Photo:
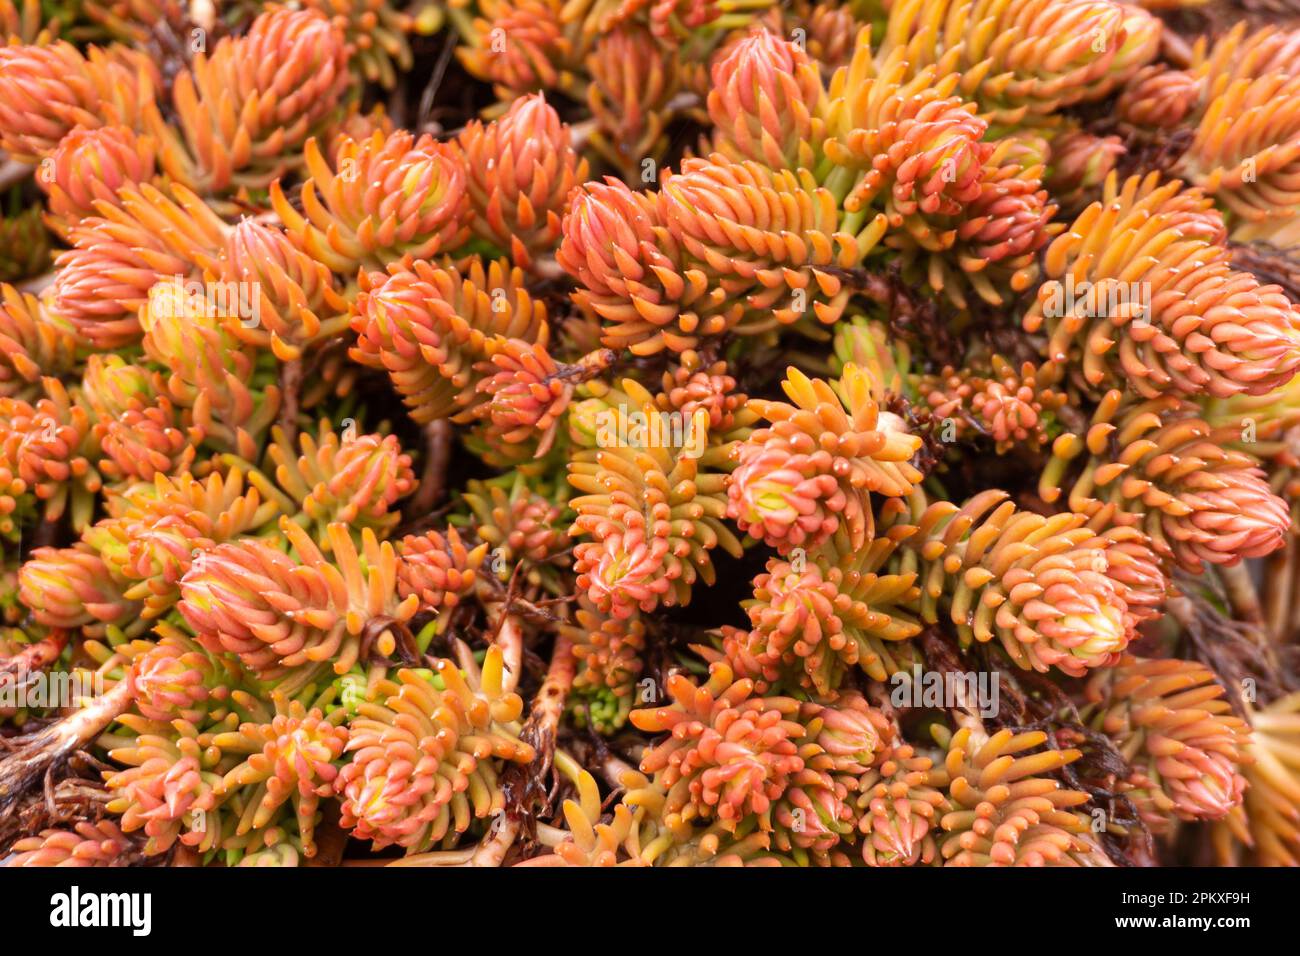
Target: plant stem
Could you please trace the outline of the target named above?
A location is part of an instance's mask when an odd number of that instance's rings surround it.
[[[569,838],[570,834],[565,830],[545,824],[538,823],[537,828],[537,834],[538,842],[547,847],[552,848],[559,846]]]
[[[615,789],[624,787],[622,780],[625,773],[636,772],[635,768],[619,757],[611,753],[605,756],[600,765],[601,775],[610,786]]]
[[[518,617],[507,612],[503,616],[502,622],[494,641],[502,650],[504,663],[503,688],[506,693],[511,693],[517,688],[522,669],[523,653],[523,638],[521,625]]]
[[[299,358],[281,364],[279,374],[279,382],[281,394],[281,404],[278,421],[290,448],[294,447],[297,437],[300,392],[303,378],[303,365]]]
[[[534,780],[546,774],[551,764],[551,754],[569,690],[576,672],[576,660],[573,654],[572,641],[561,633],[557,638],[546,677],[533,702],[530,716],[521,735],[537,748],[538,756],[529,768],[530,775]],[[478,867],[499,867],[522,829],[521,820],[507,814],[500,817],[487,837],[481,842],[466,865]],[[518,633],[517,619],[507,614],[497,641],[508,632]],[[522,654],[522,639],[517,646]]]
[[[24,648],[16,654],[0,662],[0,688],[22,681],[25,675],[35,671],[42,671],[58,659],[68,641],[68,631],[57,630],[39,641]]]
[[[534,699],[529,724],[534,727],[539,740],[554,740],[563,714],[568,695],[576,675],[576,658],[573,652],[572,638],[566,629],[560,629],[556,639],[549,668],[542,685]]]
[[[348,834],[338,825],[338,810],[336,804],[325,804],[329,807],[324,818],[315,828],[316,853],[305,860],[305,867],[335,867],[340,865],[348,840]]]
[[[463,849],[448,851],[436,851],[412,855],[397,860],[389,861],[378,860],[374,861],[367,860],[345,861],[342,866],[351,866],[383,865],[390,867],[450,866],[468,865],[477,851],[477,846]]]
[[[969,729],[972,750],[982,746],[990,737],[981,717],[978,702],[971,700],[966,682],[957,680],[952,682],[955,693],[952,714],[957,727]],[[936,628],[930,627],[921,633],[921,646],[928,666],[939,672],[961,673],[960,658],[955,656],[952,649],[943,639]]]
[[[520,821],[505,817],[489,836],[473,852],[466,865],[474,867],[500,867],[505,857],[518,835],[521,828]]]
[[[453,433],[450,421],[446,419],[438,419],[426,425],[424,431],[426,454],[424,471],[419,486],[408,504],[408,517],[414,519],[423,518],[440,503],[446,492],[448,466],[451,455]]]
[[[1263,625],[1265,620],[1259,596],[1245,563],[1241,563],[1231,566],[1221,566],[1219,570],[1220,578],[1224,585],[1226,594],[1236,617],[1254,624]]]
[[[1265,575],[1265,594],[1267,627],[1271,638],[1275,643],[1285,642],[1288,636],[1286,631],[1288,612],[1291,601],[1293,574],[1292,570],[1295,560],[1298,542],[1294,535],[1288,535],[1284,548],[1268,558]]]
[[[0,761],[0,820],[9,815],[23,796],[58,762],[92,741],[132,704],[135,695],[134,675],[130,674],[105,694],[93,700],[75,713],[56,722],[32,735],[27,744]]]

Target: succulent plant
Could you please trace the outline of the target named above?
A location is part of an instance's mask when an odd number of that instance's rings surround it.
[[[502,117],[489,124],[471,123],[455,141],[468,174],[467,187],[474,216],[472,223],[473,232],[509,253],[515,263],[527,269],[536,253],[552,251],[559,241],[561,216],[569,192],[588,176],[586,163],[576,155],[570,142],[570,134],[556,112],[541,95],[520,97]]]
[[[738,465],[729,487],[729,514],[741,529],[785,553],[790,547],[818,545],[843,525],[852,548],[863,545],[872,528],[871,492],[892,498],[909,494],[921,475],[909,462],[922,443],[894,413],[880,411],[868,373],[851,364],[845,367],[836,391],[826,381],[810,379],[792,366],[782,387],[793,404],[755,400],[750,405],[773,425],[756,430],[737,450]]]
[[[20,162],[35,164],[55,151],[64,135],[79,127],[93,128],[120,125],[139,129],[145,123],[157,78],[156,69],[144,58],[129,50],[107,51],[92,47],[84,54],[65,40],[43,45],[11,45],[0,47],[0,101],[4,102],[0,147]]]
[[[528,762],[534,756],[532,747],[520,741],[510,729],[523,707],[519,696],[502,691],[502,659],[498,650],[489,651],[478,686],[473,688],[450,661],[440,661],[437,673],[445,687],[436,690],[427,677],[406,669],[398,672],[396,682],[389,681],[375,688],[377,701],[362,703],[350,727],[346,763],[334,784],[342,799],[342,825],[379,846],[396,844],[417,853],[449,835],[465,831],[473,821],[501,811],[505,802],[498,778],[503,761]]]
[[[109,566],[89,546],[79,543],[71,548],[56,549],[52,548],[37,549],[22,567],[19,574],[20,596],[39,624],[56,628],[84,628],[90,634],[99,634],[107,625],[129,626],[139,613],[139,604],[125,596],[126,582],[114,576]]]
[[[47,375],[62,375],[72,372],[77,364],[78,343],[71,325],[55,315],[36,297],[4,283],[0,288],[0,395],[28,400],[41,395],[41,378]]]
[[[121,815],[121,827],[126,834],[140,830],[147,839],[143,852],[148,855],[164,852],[176,842],[206,850],[213,846],[221,830],[207,817],[216,814],[222,782],[213,750],[203,748],[196,727],[178,719],[174,724],[154,724],[127,714],[119,719],[138,734],[129,745],[110,751],[114,761],[127,767],[107,774],[105,783],[114,796],[107,809]]]
[[[8,39],[16,38],[19,42],[31,44],[36,42],[41,33],[42,10],[37,0],[5,0],[0,6],[0,34]]]
[[[484,556],[485,544],[469,550],[454,529],[449,529],[445,535],[433,530],[422,535],[410,535],[400,540],[395,548],[400,559],[397,571],[397,594],[405,599],[413,595],[419,599],[422,608],[428,610],[455,607],[460,599],[473,591],[477,573]]]
[[[609,178],[604,182],[589,182],[573,195],[562,226],[563,237],[556,256],[558,262],[582,287],[573,296],[580,307],[591,310],[603,320],[602,343],[613,349],[629,348],[637,354],[652,354],[668,349],[680,353],[729,330],[741,320],[744,311],[741,303],[728,303],[722,285],[712,285],[703,269],[689,267],[652,196],[633,192],[620,180]]]
[[[392,632],[401,629],[417,610],[420,602],[415,594],[399,598],[397,592],[398,558],[391,544],[379,542],[369,528],[362,534],[362,550],[355,548],[344,523],[328,525],[329,559],[302,528],[283,518],[281,530],[298,555],[298,561],[272,546],[252,538],[223,544],[200,556],[181,579],[179,611],[204,645],[215,652],[225,650],[238,655],[248,669],[271,678],[289,668],[332,660],[336,673],[345,674],[375,644],[382,653],[391,653],[399,637]],[[284,593],[268,592],[262,587],[265,581],[276,581]],[[367,625],[376,620],[384,627],[381,631]]]
[[[877,758],[873,765],[857,782],[857,802],[861,810],[858,827],[862,834],[861,851],[863,861],[870,866],[930,865],[937,859],[936,835],[941,812],[945,809],[945,796],[931,784],[935,775],[931,759],[917,753],[912,745],[895,740]]]
[[[316,9],[295,10],[277,5],[253,21],[246,35],[220,38],[210,55],[202,52],[175,79],[172,96],[181,129],[172,130],[158,122],[152,130],[164,145],[159,154],[160,167],[171,177],[206,195],[242,189],[263,189],[287,172],[304,164],[303,144],[333,121],[348,86],[348,49],[342,31]]]
[[[8,282],[17,281],[38,275],[47,267],[50,257],[50,245],[41,224],[41,211],[35,206],[14,215],[0,218],[0,281]]]
[[[632,723],[643,731],[671,733],[661,744],[647,751],[641,762],[642,772],[659,774],[668,796],[663,813],[670,822],[679,817],[683,822],[716,820],[733,832],[751,813],[765,819],[769,829],[773,804],[804,765],[797,743],[805,729],[795,718],[800,707],[792,698],[754,697],[752,680],[733,680],[731,669],[724,664],[714,664],[707,683],[699,687],[680,674],[669,679],[666,689],[673,701],[672,706],[631,712]]]
[[[799,46],[762,29],[746,37],[714,62],[711,72],[713,83],[708,96],[709,115],[717,129],[712,148],[733,161],[752,161],[774,169],[798,168],[813,169],[820,157],[817,151],[818,139],[825,135],[824,100],[826,95],[816,62]]]
[[[285,435],[277,429],[274,433],[277,440],[268,447],[267,454],[275,464],[275,480],[296,504],[301,513],[324,528],[336,522],[357,529],[371,528],[384,535],[396,525],[401,516],[389,510],[416,487],[410,456],[403,453],[395,436],[357,435],[352,424],[340,435],[323,421],[317,438],[303,432],[298,439],[301,454],[295,457]]]
[[[125,865],[132,848],[131,842],[112,819],[105,819],[96,824],[84,821],[69,829],[48,829],[33,837],[27,837],[14,843],[12,850],[14,857],[8,865],[45,867],[54,866],[83,867]]]
[[[239,788],[251,788],[248,804],[253,813],[244,812],[236,829],[236,836],[266,826],[280,807],[287,803],[293,806],[304,856],[312,857],[316,851],[313,836],[321,798],[331,796],[340,769],[334,764],[340,760],[348,742],[348,730],[326,718],[320,709],[307,710],[297,701],[288,702],[278,696],[275,700],[276,713],[267,722],[243,722],[236,731],[214,734],[212,744],[224,753],[245,756],[244,760],[226,773],[217,789],[219,793]]]
[[[472,75],[491,83],[501,99],[512,99],[528,93],[569,87],[574,81],[571,70],[581,58],[578,45],[563,21],[564,4],[558,0],[492,0],[481,6],[483,15],[473,22],[470,42],[456,50],[460,59]]]
[[[664,417],[649,392],[630,380],[623,383],[628,395],[627,400],[604,410],[598,426],[597,449],[576,456],[569,466],[569,482],[583,494],[569,502],[577,514],[569,533],[591,537],[573,548],[577,585],[602,612],[624,619],[636,611],[689,603],[696,580],[710,586],[716,578],[710,552],[718,548],[738,557],[741,544],[724,523],[726,472],[717,450],[710,452],[705,411],[698,408],[689,420]],[[633,423],[624,442],[613,438],[620,420]]]
[[[135,660],[134,684],[136,691],[135,707],[142,716],[150,720],[165,722],[179,719],[195,725],[230,697],[231,690],[223,667],[193,641],[178,630],[167,628],[161,630],[161,637]]]
[[[61,236],[68,238],[82,219],[98,214],[98,202],[105,202],[120,208],[123,204],[116,191],[123,185],[151,182],[156,174],[156,147],[151,137],[137,135],[129,126],[105,126],[89,128],[79,126],[68,133],[42,165],[36,181],[48,194],[49,215],[47,220]]]
[[[907,609],[915,606],[920,594],[915,572],[899,574],[882,573],[897,544],[896,538],[883,534],[861,550],[854,550],[843,537],[825,545],[810,558],[806,553],[795,555],[793,561],[774,557],[754,582],[754,598],[746,604],[752,630],[727,649],[735,671],[767,683],[789,679],[792,685],[806,687],[823,698],[834,694],[848,669],[858,666],[876,680],[887,680],[893,668],[888,642],[904,641],[920,632],[921,624]]]
[[[955,76],[963,93],[978,101],[992,123],[1050,123],[1065,105],[1101,99],[1154,57],[1160,34],[1160,21],[1139,7],[1099,0],[1071,4],[1062,0],[1022,0],[1010,3],[957,0],[931,5],[913,0],[890,12],[887,43],[905,50],[914,70],[935,62],[944,73]],[[1020,31],[1027,41],[1019,44],[989,42],[993,36],[1011,30]]]
[[[840,316],[850,296],[837,271],[856,267],[861,255],[860,243],[852,234],[837,229],[839,217],[833,194],[817,185],[807,168],[796,173],[751,162],[733,162],[716,153],[707,159],[685,159],[678,174],[666,175],[659,195],[661,221],[683,254],[699,264],[707,276],[734,297],[746,292],[745,303],[753,312],[768,312],[781,324],[795,324],[805,312],[828,326]]]
[[[0,858],[16,866],[903,866],[1300,864],[1295,516],[1300,515],[1299,32],[1284,24],[1285,0],[1247,0],[1237,26],[1197,0],[512,0],[178,3],[173,0],[0,0]],[[34,702],[15,693],[67,682],[69,700]]]
[[[1070,509],[1111,522],[1140,525],[1160,557],[1198,571],[1204,562],[1214,564],[1234,563],[1242,558],[1264,556],[1282,545],[1290,523],[1286,504],[1271,493],[1255,460],[1246,453],[1223,448],[1214,438],[1211,427],[1197,416],[1195,408],[1173,395],[1120,410],[1124,401],[1117,390],[1102,398],[1086,436],[1064,433],[1053,446],[1054,455],[1040,482],[1040,492],[1046,500],[1056,500],[1061,490],[1055,486],[1070,459],[1096,448],[1069,497]]]
[[[333,171],[315,139],[308,140],[303,152],[309,178],[303,183],[300,213],[287,199],[277,180],[272,186],[272,201],[290,236],[309,255],[338,273],[353,277],[358,268],[381,269],[405,256],[423,260],[456,247],[465,237],[468,214],[468,196],[463,161],[450,148],[426,136],[418,139],[400,129],[387,136],[380,131],[358,142],[346,137],[337,148]]]
[[[1180,193],[1180,183],[1130,177],[1121,188],[1115,178],[1108,179],[1103,200],[1089,206],[1049,248],[1044,263],[1049,280],[1039,287],[1037,301],[1023,322],[1029,332],[1045,329],[1049,335],[1048,359],[1059,368],[1069,361],[1088,387],[1096,389],[1119,383],[1150,399],[1168,392],[1219,397],[1267,392],[1291,378],[1300,359],[1295,307],[1277,286],[1263,285],[1251,274],[1234,270],[1221,237],[1208,233],[1213,221],[1198,212],[1195,194]]]
[[[411,70],[414,58],[406,35],[414,29],[413,18],[386,0],[310,0],[305,5],[325,14],[342,33],[350,51],[349,65],[366,80],[390,89],[397,83],[398,72]]]
[[[573,681],[575,716],[606,733],[622,727],[637,702],[636,683],[643,667],[641,656],[646,646],[646,626],[638,613],[622,618],[602,615],[595,604],[583,595],[570,623],[562,625],[572,642],[578,670]]]
[[[280,408],[280,390],[259,373],[257,351],[242,345],[231,329],[232,322],[243,323],[244,309],[228,288],[212,296],[206,286],[175,278],[151,285],[146,305],[139,311],[139,324],[144,332],[142,345],[145,356],[156,366],[157,390],[179,407],[190,410],[207,443],[245,458],[255,458],[258,445]]]
[[[143,367],[126,363],[120,356],[95,354],[88,358],[82,385],[82,399],[99,419],[92,430],[102,456],[97,469],[108,479],[151,481],[157,476],[186,470],[192,461],[201,432],[186,423],[167,397],[155,394],[151,373]]]
[[[945,866],[1109,865],[1106,857],[1092,840],[1087,822],[1074,809],[1087,801],[1087,794],[1064,788],[1047,773],[1080,758],[1079,750],[1049,750],[1026,753],[1044,742],[1047,735],[1037,731],[1018,735],[1004,729],[981,742],[965,727],[947,740],[947,754],[941,773],[937,773],[952,808],[939,819],[944,833],[939,845]]]
[[[283,362],[299,360],[305,350],[338,338],[349,326],[345,299],[337,293],[332,275],[323,264],[295,248],[283,232],[245,218],[230,232],[215,280],[244,284],[249,289],[247,314],[225,323],[227,330],[242,342],[260,348],[268,348]]]
[[[78,400],[78,395],[67,390],[59,379],[47,376],[42,379],[44,396],[33,404],[16,398],[0,398],[0,419],[4,427],[0,435],[0,460],[21,485],[13,488],[34,497],[47,521],[56,521],[70,511],[74,527],[79,530],[87,524],[94,505],[94,495],[103,487],[103,479],[94,463],[99,451],[90,412]]]
[[[951,433],[944,436],[944,441],[970,439],[980,435],[991,439],[1000,453],[1019,445],[1045,445],[1052,437],[1053,419],[1069,399],[1065,392],[1039,385],[1037,371],[1028,361],[1017,371],[1001,356],[993,355],[988,372],[980,368],[961,369],[947,366],[939,374],[927,377],[919,383],[920,396],[934,418],[952,423]]]
[[[1230,79],[1230,72],[1215,76],[1214,92],[1197,126],[1196,137],[1180,163],[1190,180],[1214,195],[1237,222],[1256,223],[1275,218],[1290,219],[1293,202],[1288,193],[1290,180],[1298,160],[1294,140],[1295,118],[1300,105],[1300,84],[1289,81],[1285,74],[1261,71],[1260,75]]]
[[[353,308],[352,327],[359,338],[349,354],[361,364],[385,370],[418,423],[467,413],[482,400],[477,388],[482,372],[479,368],[507,338],[544,345],[550,339],[545,307],[526,290],[522,271],[496,259],[488,263],[476,258],[467,269],[439,268],[425,261],[403,262],[390,267],[389,274],[363,276],[360,293]]]
[[[912,496],[912,511],[916,532],[903,540],[907,555],[901,567],[919,569],[923,620],[936,621],[943,605],[963,642],[997,640],[1004,651],[1021,668],[1045,671],[1052,667],[1079,677],[1088,669],[1113,666],[1165,589],[1165,581],[1154,555],[1142,540],[1097,533],[1080,513],[1062,512],[1048,517],[1020,510],[999,491],[984,491],[961,507],[942,501],[923,507],[923,496]]]
[[[1246,760],[1241,748],[1248,733],[1248,724],[1234,715],[1211,671],[1197,662],[1128,658],[1113,670],[1091,680],[1088,697],[1097,702],[1095,722],[1111,737],[1132,766],[1131,776],[1120,785],[1130,793],[1148,826],[1158,831],[1169,826],[1171,818],[1219,820],[1240,804],[1246,784],[1240,769]]]
[[[668,149],[666,128],[672,114],[666,108],[681,84],[681,71],[672,52],[661,44],[646,27],[633,24],[621,26],[599,37],[585,63],[592,80],[587,89],[587,102],[597,126],[590,139],[591,146],[625,178],[640,177],[646,168],[645,162],[660,163]]]
[[[263,499],[256,487],[246,487],[244,473],[234,468],[224,476],[215,473],[202,482],[186,472],[173,478],[157,473],[151,482],[131,485],[115,504],[114,514],[101,520],[83,533],[83,541],[99,554],[119,580],[129,582],[123,597],[143,601],[142,615],[147,618],[163,617],[179,599],[179,582],[199,556],[220,544],[269,525],[279,513],[278,501]]]
[[[463,519],[464,526],[473,529],[479,539],[492,548],[501,550],[501,558],[507,565],[524,561],[538,566],[558,560],[568,549],[561,518],[565,509],[531,489],[521,474],[508,485],[470,480],[462,496],[471,513]]]
[[[223,246],[228,226],[198,196],[176,183],[164,191],[150,184],[125,183],[116,193],[121,206],[99,205],[98,215],[83,219],[70,233],[72,248],[56,257],[56,279],[49,293],[53,310],[72,324],[79,338],[96,348],[115,348],[137,342],[144,326],[138,313],[146,303],[156,310],[165,305],[175,308],[177,297],[209,304],[210,297],[200,285],[195,295],[188,294],[202,277],[201,264]],[[161,294],[180,286],[184,296]]]
[[[1033,255],[1051,235],[1047,223],[1055,210],[1041,186],[1042,165],[1023,165],[1009,152],[1013,139],[996,144],[982,142],[988,126],[973,104],[954,94],[956,75],[942,76],[933,64],[909,77],[910,62],[900,50],[880,61],[871,48],[869,30],[861,31],[852,62],[836,74],[829,91],[827,158],[837,166],[826,177],[832,192],[844,193],[843,208],[858,222],[869,223],[858,239],[865,252],[878,240],[900,251],[902,266],[962,309],[968,302],[963,289],[969,284],[986,303],[1001,305],[1008,294],[1025,290],[1037,274]]]
[[[1226,864],[1236,862],[1244,846],[1252,849],[1254,859],[1266,866],[1296,866],[1300,861],[1300,831],[1297,827],[1298,766],[1293,749],[1300,727],[1297,717],[1300,695],[1291,693],[1252,714],[1253,729],[1247,751],[1249,759],[1240,770],[1247,784],[1243,805],[1234,809],[1216,825],[1216,848],[1221,861]]]

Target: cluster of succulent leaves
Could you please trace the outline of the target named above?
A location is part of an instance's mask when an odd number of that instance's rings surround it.
[[[429,865],[1113,865],[1189,858],[1300,864],[1300,708],[1290,595],[1300,483],[1300,321],[1293,250],[1300,245],[1300,33],[1246,21],[1226,31],[1155,4],[1092,0],[660,0],[475,0],[467,3],[312,0],[290,5],[0,1],[0,624],[0,691],[63,674],[93,696],[0,708],[14,738],[0,767],[0,846],[14,865],[297,864],[368,853]],[[20,765],[61,732],[58,773],[77,776],[78,812],[50,820]],[[1262,593],[1246,560],[1268,559]]]

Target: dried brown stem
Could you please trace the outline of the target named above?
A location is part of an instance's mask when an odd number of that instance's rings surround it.
[[[1274,642],[1283,643],[1289,641],[1288,618],[1292,599],[1293,571],[1297,550],[1297,540],[1295,535],[1288,535],[1284,548],[1270,556],[1266,566],[1264,587],[1265,593],[1265,615],[1269,634]]]
[[[576,675],[576,658],[573,652],[572,638],[566,628],[557,635],[549,667],[545,678],[533,702],[531,715],[525,729],[526,735],[531,727],[539,737],[553,741],[557,733],[567,699]]]
[[[177,842],[174,846],[168,865],[175,867],[197,867],[203,864],[197,851],[193,848]]]
[[[424,468],[420,483],[408,506],[408,517],[417,520],[427,515],[440,503],[446,492],[448,467],[451,455],[453,431],[449,420],[439,419],[425,425],[424,430],[426,452]]]
[[[103,818],[109,797],[104,785],[83,775],[90,773],[99,775],[103,767],[80,750],[68,759],[69,776],[54,783],[51,773],[45,774],[43,787],[33,787],[8,817],[0,821],[0,848],[8,848],[18,839],[38,833],[45,829],[87,820],[92,822]]]
[[[1241,716],[1244,709],[1242,697],[1232,688],[1244,688],[1246,679],[1258,680],[1270,695],[1289,685],[1288,675],[1279,658],[1277,648],[1268,638],[1261,626],[1227,617],[1203,597],[1185,588],[1180,588],[1184,594],[1167,599],[1166,610],[1169,616],[1181,626],[1195,659],[1199,660],[1214,672],[1222,685],[1230,690],[1228,700]]]
[[[523,830],[524,818],[531,811],[525,808],[550,773],[554,751],[554,744],[567,697],[576,673],[576,664],[571,639],[561,633],[557,638],[545,679],[534,700],[529,718],[520,735],[535,747],[538,755],[526,770],[526,781],[515,795],[513,812],[509,809],[495,820],[492,829],[465,865],[479,867],[501,866],[507,854]],[[517,621],[508,614],[502,626],[502,635],[509,630],[518,632]],[[522,639],[518,645],[522,653]]]
[[[566,381],[576,385],[600,376],[617,360],[617,353],[610,349],[600,348],[586,354],[576,363],[561,366],[557,372],[543,380],[544,384],[554,380]]]
[[[980,708],[977,702],[969,699],[966,682],[959,680],[951,682],[956,695],[953,717],[958,726],[970,730],[972,747],[977,748],[987,741],[989,736],[980,714]],[[941,672],[962,673],[961,659],[935,627],[930,627],[921,633],[921,646],[928,665]]]
[[[305,865],[309,867],[336,867],[340,865],[348,842],[348,835],[338,824],[338,804],[330,800],[324,806],[325,818],[316,826],[314,839],[316,846],[316,853],[306,861]]]
[[[130,706],[134,697],[134,675],[130,675],[105,694],[92,700],[78,711],[36,732],[20,747],[0,762],[0,820],[8,815],[22,796],[39,784],[47,771],[51,771],[58,763],[93,740]]]
[[[281,400],[278,422],[290,447],[296,443],[301,391],[304,371],[301,359],[295,359],[281,364],[279,372],[279,381]]]
[[[1235,615],[1240,619],[1262,626],[1266,620],[1258,593],[1245,564],[1240,563],[1232,566],[1221,566],[1218,571],[1228,599]]]

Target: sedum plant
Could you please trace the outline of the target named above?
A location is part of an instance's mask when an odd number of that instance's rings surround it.
[[[1300,673],[1297,668],[1300,485],[1300,33],[1286,27],[1111,0],[892,0],[888,2],[505,0],[405,6],[382,0],[206,5],[0,2],[0,692],[23,690],[32,671],[64,679],[65,699],[0,705],[0,857],[10,866],[1117,866],[1193,862],[1300,863]]]

